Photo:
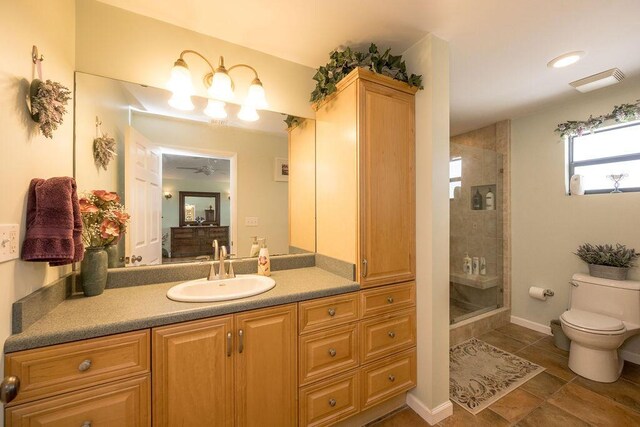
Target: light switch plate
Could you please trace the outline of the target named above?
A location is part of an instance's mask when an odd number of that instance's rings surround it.
[[[3,262],[19,258],[18,242],[19,234],[19,224],[0,224],[0,262]]]
[[[258,226],[258,217],[245,217],[245,226]]]

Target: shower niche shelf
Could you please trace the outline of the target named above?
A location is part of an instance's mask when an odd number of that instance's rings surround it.
[[[471,189],[469,201],[470,205],[470,209],[476,211],[487,211],[486,206],[486,195],[490,190],[494,196],[494,209],[488,210],[489,211],[495,211],[498,205],[497,194],[497,188],[496,184],[486,184],[484,185],[480,185],[470,186]],[[477,190],[482,197],[481,209],[474,209],[474,203],[473,198],[476,193]]]

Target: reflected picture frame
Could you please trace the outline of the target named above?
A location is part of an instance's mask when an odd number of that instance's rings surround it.
[[[289,162],[287,158],[276,157],[274,163],[274,180],[277,182],[289,182]]]

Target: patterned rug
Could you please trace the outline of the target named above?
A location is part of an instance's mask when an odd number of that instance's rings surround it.
[[[544,368],[512,354],[499,349],[475,338],[472,338],[455,346],[450,349],[450,398],[474,415],[478,413],[525,382],[542,372]]]

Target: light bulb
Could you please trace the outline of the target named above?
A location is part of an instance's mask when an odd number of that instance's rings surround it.
[[[245,121],[251,122],[259,120],[259,116],[256,110],[256,109],[251,106],[245,105],[243,105],[240,110],[237,117],[242,120]]]
[[[232,81],[230,77],[224,68],[218,68],[214,74],[213,73],[212,83],[208,90],[208,95],[212,98],[223,101],[232,101],[234,98],[234,94],[232,86]]]
[[[189,111],[194,109],[194,106],[189,95],[183,95],[175,92],[168,102],[171,107],[181,110]]]
[[[256,109],[263,109],[268,107],[267,100],[266,102],[265,92],[261,82],[257,77],[252,82],[249,88],[246,100],[246,104],[255,108]]]
[[[167,84],[168,89],[175,94],[179,94],[185,96],[191,96],[194,92],[194,88],[192,83],[191,74],[185,62],[181,58],[175,62],[175,64],[171,71],[171,76],[169,81]]]
[[[225,103],[220,101],[209,99],[206,107],[203,112],[208,116],[214,119],[221,120],[227,118],[227,113],[225,109]]]

